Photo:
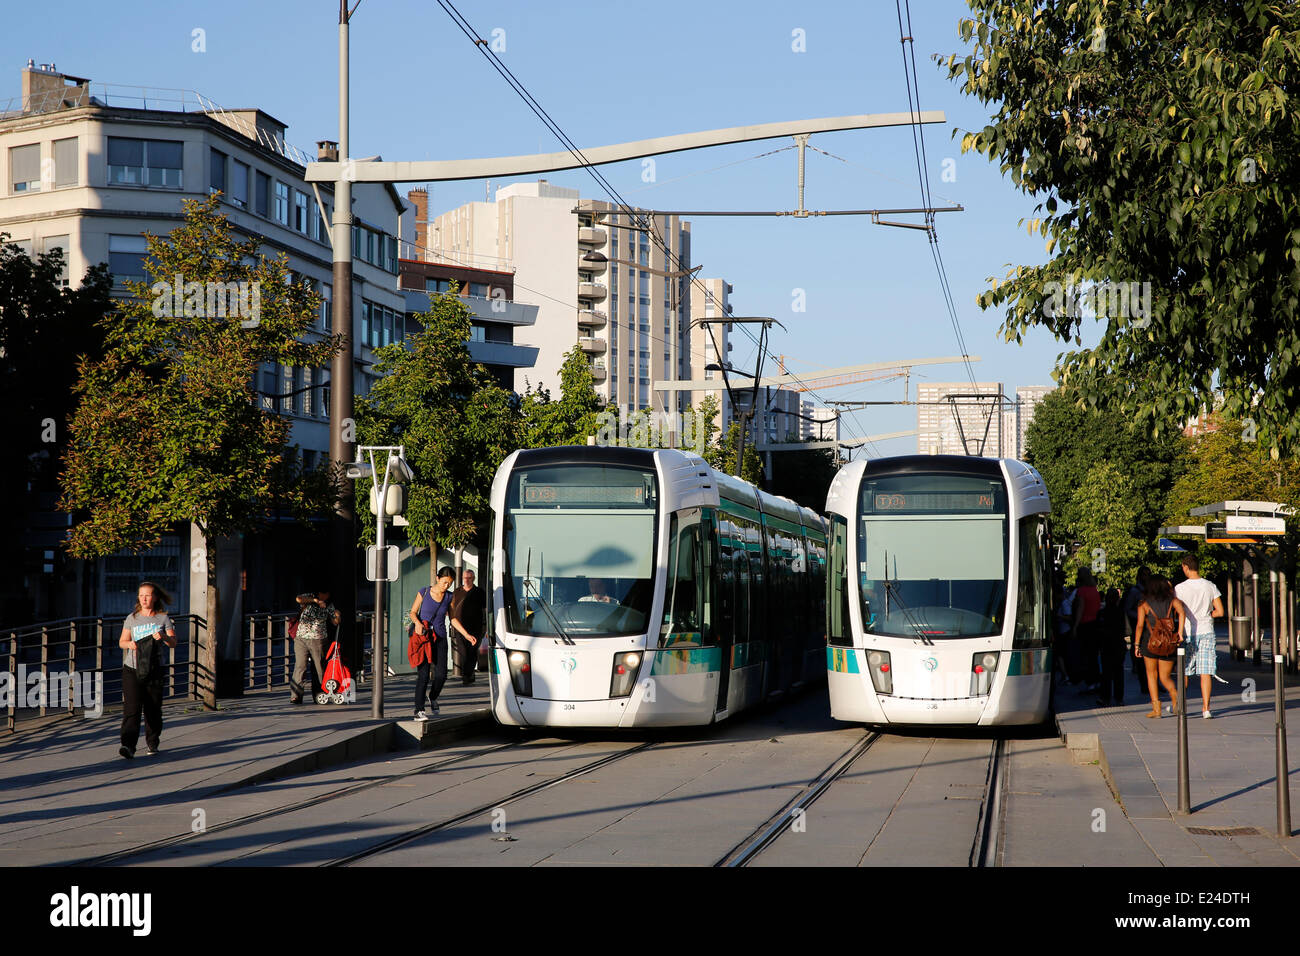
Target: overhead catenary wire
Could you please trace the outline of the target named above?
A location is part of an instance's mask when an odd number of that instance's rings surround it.
[[[911,126],[915,156],[918,172],[918,182],[923,207],[933,207],[923,129],[919,121],[920,113],[919,81],[915,63],[915,45],[912,33],[909,0],[895,0],[899,26],[905,84],[910,115],[914,118]],[[926,215],[930,251],[938,277],[941,291],[967,375],[973,387],[977,384],[955,306],[950,284],[938,245],[934,213],[929,211]],[[906,6],[906,28],[904,24],[904,10]]]
[[[581,150],[493,51],[487,41],[480,36],[450,0],[437,0],[438,3],[493,67],[555,136],[619,209],[613,216],[625,215],[639,226],[664,254],[670,270],[684,270],[682,260],[664,240],[652,215],[636,211],[600,171],[590,163]],[[707,294],[708,289],[698,277],[691,276],[689,282]],[[710,328],[710,336],[721,362],[722,356]],[[760,359],[763,350],[758,340],[754,340],[759,347]],[[747,335],[753,340],[753,334],[742,326]]]

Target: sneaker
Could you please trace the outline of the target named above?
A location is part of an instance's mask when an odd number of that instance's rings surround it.
[[[147,755],[152,756],[158,755],[159,751],[158,746],[147,746]]]
[[[1205,709],[1202,714],[1202,719],[1211,719],[1212,717],[1211,711]]]
[[[288,702],[292,705],[301,705],[303,699],[299,697],[296,698],[291,696]]]
[[[437,716],[440,712],[440,707],[436,702],[432,702],[430,706],[430,714]]]
[[[1172,704],[1166,703],[1163,707],[1163,713],[1166,715],[1171,715],[1173,712]]]
[[[414,716],[414,720],[418,722],[426,722],[429,718],[424,709],[416,712]]]
[[[386,676],[391,677],[397,676],[396,672],[390,665],[386,667]]]
[[[119,754],[126,759],[132,759],[134,755],[134,749],[130,748],[123,744],[119,749]]]

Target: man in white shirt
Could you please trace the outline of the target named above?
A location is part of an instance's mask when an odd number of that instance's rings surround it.
[[[1182,568],[1187,579],[1175,587],[1176,594],[1187,610],[1187,677],[1200,673],[1203,704],[1203,718],[1211,718],[1210,701],[1212,678],[1216,673],[1215,636],[1213,619],[1224,616],[1221,593],[1215,584],[1199,576],[1199,563],[1194,555],[1188,554],[1182,560]]]

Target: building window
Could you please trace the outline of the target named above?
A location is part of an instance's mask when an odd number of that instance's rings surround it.
[[[249,192],[249,177],[250,169],[248,165],[238,161],[232,161],[230,166],[229,189],[227,197],[228,201],[239,208],[247,208]]]
[[[269,217],[270,177],[266,174],[259,171],[256,175],[256,182],[254,194],[254,210],[259,216]]]
[[[330,284],[322,284],[321,289],[322,300],[319,321],[319,327],[322,332],[327,332],[330,330],[332,317],[332,288]]]
[[[308,198],[306,194],[298,190],[294,190],[294,229],[305,235],[309,233],[308,212]]]
[[[284,182],[276,181],[274,185],[274,219],[287,226],[289,222],[289,188]]]
[[[474,342],[486,342],[486,331],[484,326],[480,324],[471,324],[471,333],[469,341]]]
[[[26,145],[9,149],[11,177],[11,193],[40,191],[40,171],[41,149],[40,144]]]
[[[227,157],[225,153],[215,149],[210,149],[210,173],[209,184],[210,192],[217,192],[226,193],[226,165]]]
[[[397,274],[398,270],[398,253],[396,237],[390,236],[384,236],[385,248],[385,269],[391,273]]]
[[[108,155],[109,183],[115,185],[138,185],[178,189],[182,187],[183,145],[180,141],[162,141],[117,137],[108,137]]]
[[[322,219],[320,213],[320,208],[315,199],[309,199],[309,232],[310,238],[317,241],[321,241],[322,237]]]
[[[126,280],[144,281],[145,276],[144,261],[147,255],[147,241],[143,235],[109,235],[109,261],[110,271],[119,286]]]
[[[79,182],[79,159],[78,140],[75,136],[67,139],[57,140],[53,143],[55,166],[55,188],[59,187],[75,185]]]
[[[45,237],[44,242],[44,252],[48,254],[56,249],[60,250],[63,256],[63,266],[57,281],[59,285],[65,288],[69,286],[69,235]]]

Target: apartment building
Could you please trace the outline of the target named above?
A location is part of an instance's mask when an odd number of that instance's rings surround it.
[[[919,454],[974,455],[988,457],[1007,457],[1012,444],[1003,413],[1003,389],[1000,383],[951,382],[947,383],[919,383],[917,387],[917,438]]]
[[[226,110],[199,94],[105,85],[30,62],[22,72],[22,95],[0,106],[0,229],[31,255],[61,247],[68,263],[64,281],[77,285],[90,265],[108,263],[119,295],[128,295],[124,282],[145,279],[146,234],[164,235],[181,224],[183,201],[221,192],[221,210],[241,237],[257,237],[265,254],[285,253],[294,274],[311,282],[325,299],[314,334],[328,335],[333,296],[329,223],[334,198],[329,187],[315,189],[303,179],[309,155],[287,142],[285,123],[256,108]],[[140,579],[156,580],[173,593],[175,609],[205,613],[206,583],[189,558],[203,544],[196,528],[181,529],[153,550],[45,572],[44,553],[57,548],[66,528],[33,529],[24,543],[33,553],[29,579],[38,617],[129,612]],[[404,334],[405,299],[398,287],[398,248],[405,203],[391,186],[359,183],[354,189],[354,383],[359,392],[369,388],[372,347]],[[234,628],[245,611],[283,608],[304,576],[316,573],[303,562],[300,544],[287,527],[255,541],[230,540],[221,545],[223,616]],[[328,368],[262,367],[256,384],[263,406],[291,418],[291,441],[305,466],[312,468],[328,454]],[[323,159],[334,144],[321,142]],[[229,644],[239,641],[233,632],[223,636]]]
[[[426,258],[513,271],[517,296],[538,306],[537,321],[532,334],[538,353],[534,368],[516,372],[516,390],[541,383],[556,389],[563,355],[576,344],[586,353],[600,397],[626,414],[641,409],[675,413],[705,396],[654,390],[653,382],[683,379],[713,361],[689,325],[698,287],[688,277],[691,260],[690,225],[675,216],[655,216],[649,232],[630,213],[603,201],[582,199],[578,190],[554,185],[543,179],[499,188],[493,197],[425,218]]]

